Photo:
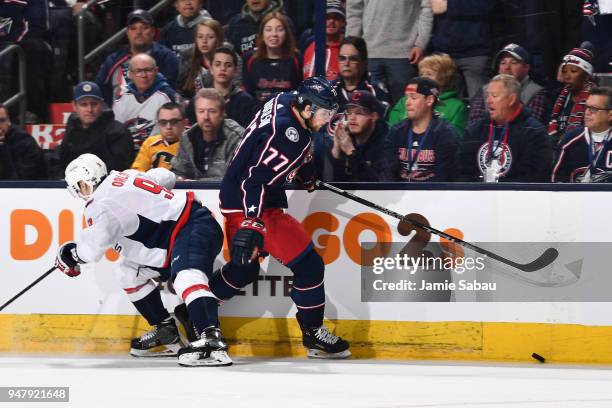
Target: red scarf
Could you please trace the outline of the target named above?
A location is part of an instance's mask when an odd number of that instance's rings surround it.
[[[564,131],[566,133],[575,128],[582,126],[584,122],[585,105],[591,89],[597,85],[593,82],[588,80],[576,97]],[[565,86],[561,91],[554,105],[551,117],[551,120],[548,126],[548,134],[557,142],[561,140],[563,135],[559,134],[559,124],[558,122],[568,99],[572,97],[569,86]]]

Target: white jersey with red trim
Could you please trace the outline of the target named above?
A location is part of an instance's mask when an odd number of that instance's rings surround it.
[[[77,243],[77,256],[86,263],[98,261],[108,248],[114,248],[129,260],[137,264],[158,267],[167,266],[169,253],[175,236],[187,220],[194,197],[192,192],[173,193],[170,189],[174,186],[174,175],[166,169],[158,168],[144,173],[133,170],[127,170],[122,172],[112,171],[97,188],[86,205],[84,215],[88,227],[83,231]]]

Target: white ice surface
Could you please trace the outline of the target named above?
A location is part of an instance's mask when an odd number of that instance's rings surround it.
[[[135,359],[128,357],[84,357],[33,355],[6,355],[0,355],[0,386],[70,386],[70,403],[0,403],[0,408],[12,406],[37,407],[174,408],[196,407],[200,408],[279,407],[288,408],[309,407],[355,408],[428,407],[460,408],[467,407],[490,408],[523,407],[527,408],[589,408],[612,407],[612,369],[605,367],[562,366],[536,363],[520,365],[473,363],[418,362],[396,362],[365,360],[327,361],[300,359],[258,359],[234,358],[235,363],[232,367],[180,368],[174,359]]]

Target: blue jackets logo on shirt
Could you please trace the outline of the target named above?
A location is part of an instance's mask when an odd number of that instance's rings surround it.
[[[297,130],[293,127],[288,127],[285,133],[285,134],[288,139],[292,142],[298,142],[299,140],[299,134]]]
[[[488,170],[495,170],[498,178],[505,176],[511,168],[513,159],[511,151],[508,145],[503,143],[501,147],[494,145],[493,148],[493,153],[490,154],[489,143],[484,143],[478,150],[477,156],[478,164],[481,174],[486,175]]]

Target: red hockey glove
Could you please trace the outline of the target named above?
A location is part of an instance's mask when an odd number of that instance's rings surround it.
[[[80,271],[79,259],[76,253],[76,244],[73,240],[65,243],[59,248],[55,263],[56,268],[60,270],[63,273],[70,277],[78,276],[81,272]]]
[[[238,265],[247,265],[256,258],[263,247],[266,230],[262,220],[255,218],[245,218],[240,225],[240,229],[236,233],[233,238],[230,252],[232,262]]]

